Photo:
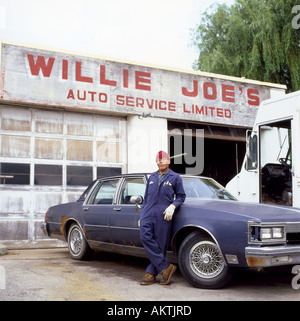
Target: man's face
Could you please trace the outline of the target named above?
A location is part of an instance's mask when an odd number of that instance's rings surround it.
[[[167,170],[169,168],[170,160],[166,158],[161,158],[163,159],[158,159],[156,162],[158,166],[159,170],[159,171],[163,172]]]

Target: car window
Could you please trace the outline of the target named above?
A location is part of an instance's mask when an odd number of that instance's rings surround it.
[[[84,201],[92,188],[95,185],[96,181],[97,180],[95,180],[90,183],[90,184],[86,189],[81,195],[77,201],[79,202],[80,201]]]
[[[186,200],[193,200],[210,199],[233,200],[237,199],[232,195],[221,185],[212,179],[208,178],[196,177],[183,177],[183,184],[186,195]]]
[[[120,179],[115,179],[111,180],[105,181],[100,184],[98,188],[95,188],[95,189],[88,201],[88,204],[112,204],[119,180]]]
[[[144,197],[146,186],[143,178],[141,177],[137,177],[139,178],[127,178],[125,179],[121,190],[119,202],[121,204],[131,204],[130,201],[130,197],[136,195],[138,195]]]

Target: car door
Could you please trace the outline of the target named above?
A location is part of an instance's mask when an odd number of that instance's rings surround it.
[[[130,197],[135,195],[139,195],[144,197],[146,185],[146,181],[144,175],[139,175],[135,176],[129,177],[124,177],[120,185],[120,191],[117,197],[117,201],[110,216],[110,232],[112,241],[117,244],[142,247],[140,239],[140,229],[139,225],[140,217],[139,207],[135,204],[130,203]]]
[[[91,242],[110,242],[109,221],[109,216],[113,210],[117,188],[120,180],[120,178],[114,178],[101,181],[99,183],[94,189],[86,201],[83,206],[83,214],[84,224],[86,231],[87,238]]]

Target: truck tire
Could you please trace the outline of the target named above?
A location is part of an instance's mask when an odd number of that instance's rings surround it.
[[[198,288],[211,289],[218,289],[223,287],[229,283],[233,276],[233,269],[227,266],[222,254],[216,243],[209,237],[205,236],[199,231],[195,231],[185,238],[180,247],[178,257],[178,263],[181,273],[189,283]]]
[[[68,246],[70,255],[73,259],[78,260],[84,260],[89,259],[92,252],[91,248],[90,248],[82,231],[78,224],[74,223],[73,223],[70,228],[68,232]]]

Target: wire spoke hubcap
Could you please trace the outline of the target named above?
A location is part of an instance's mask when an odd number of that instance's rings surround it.
[[[70,248],[73,254],[76,255],[80,254],[81,251],[83,246],[83,240],[81,231],[77,228],[74,228],[71,233],[70,238]]]
[[[215,243],[208,241],[203,241],[195,244],[191,249],[189,253],[189,263],[191,268],[195,274],[202,278],[207,278],[205,279],[213,278],[220,274],[223,270],[225,266],[224,260],[220,251]]]

